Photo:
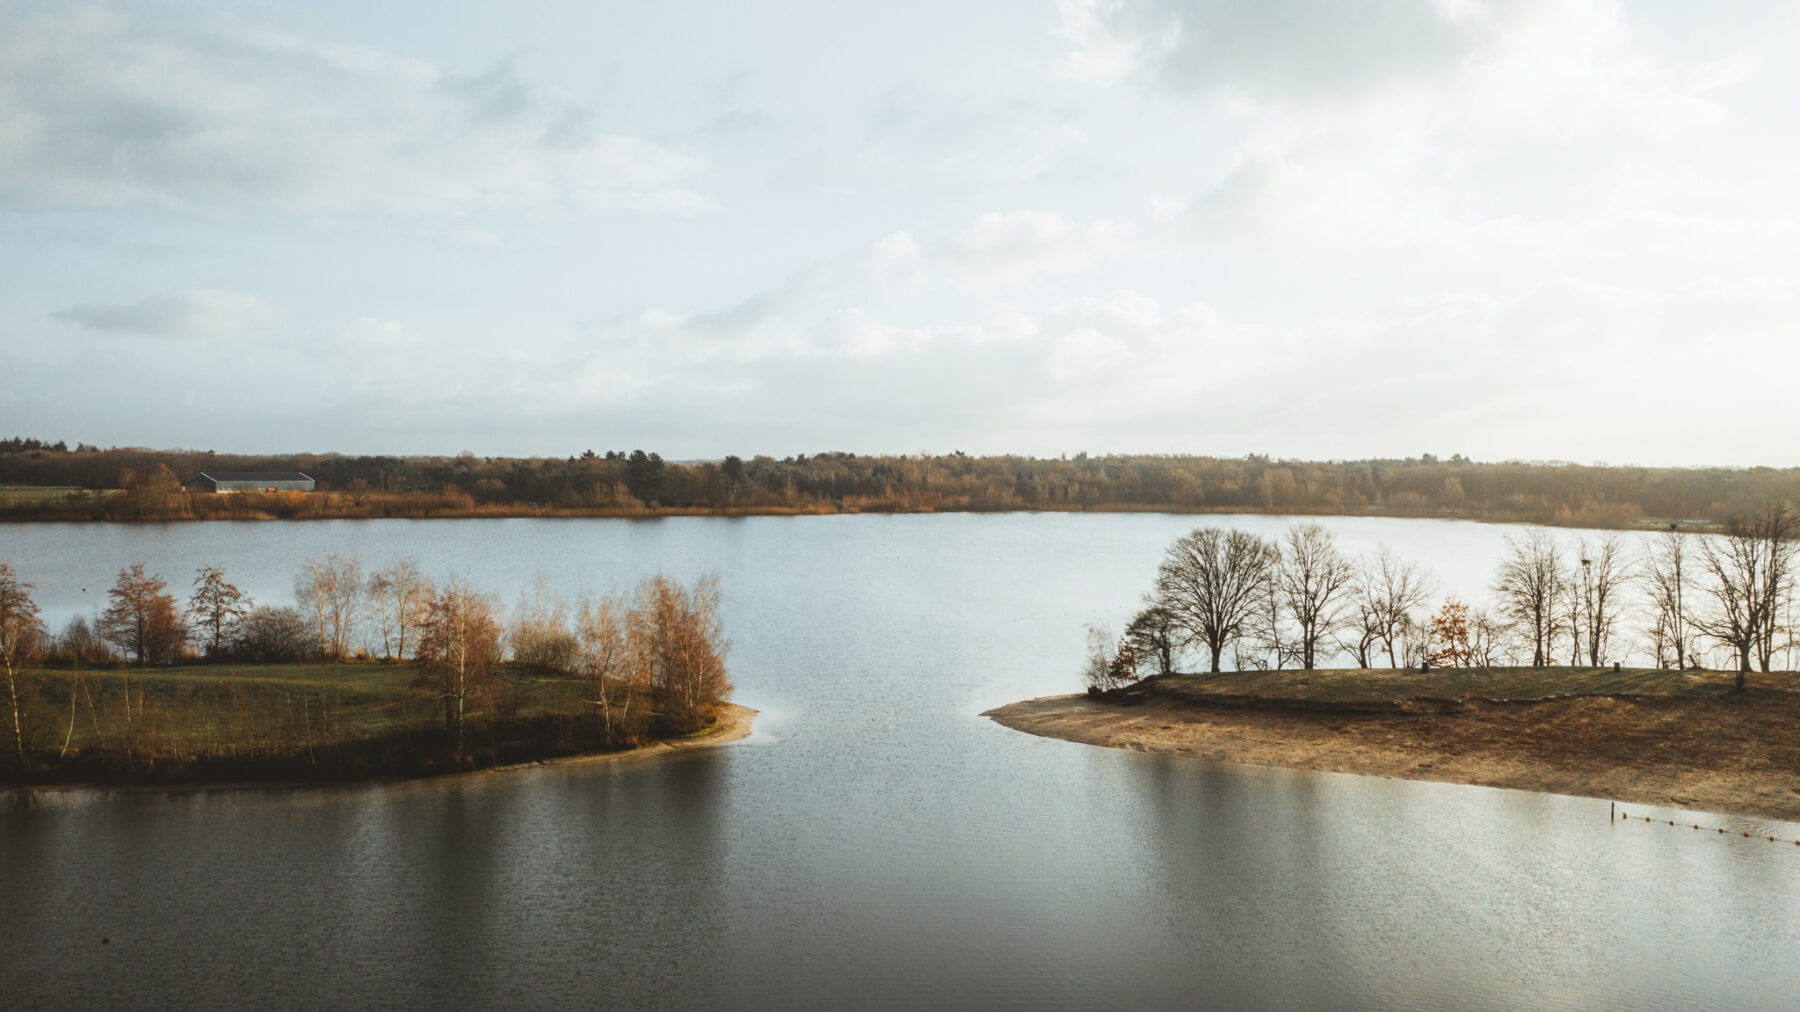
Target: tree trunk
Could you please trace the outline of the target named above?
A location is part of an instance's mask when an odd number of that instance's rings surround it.
[[[6,667],[7,679],[12,711],[16,745],[21,768],[26,767],[26,759],[23,749],[20,710],[15,680],[15,675],[12,664],[8,663]]]
[[[1209,645],[1210,649],[1210,672],[1216,674],[1221,672],[1221,658],[1223,642],[1216,642]]]
[[[459,755],[463,750],[464,703],[464,697],[467,693],[459,692],[456,698],[456,750]]]
[[[78,696],[80,691],[80,682],[77,676],[71,687],[71,703],[68,727],[58,760],[59,764],[65,759],[70,746],[72,742],[73,728],[76,721]]]

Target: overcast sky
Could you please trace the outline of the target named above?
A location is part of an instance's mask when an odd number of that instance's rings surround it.
[[[1800,360],[1800,16],[1789,3],[1565,0],[1002,0],[894,3],[189,3],[77,6],[0,2],[0,432],[114,444],[272,451],[546,453],[640,446],[681,458],[739,453],[1156,451],[1330,458],[1421,454],[1672,464],[1800,464],[1800,417],[1792,390]]]

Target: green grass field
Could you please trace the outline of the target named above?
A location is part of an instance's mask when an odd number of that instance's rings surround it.
[[[117,490],[102,490],[90,491],[71,486],[36,486],[0,484],[0,505],[48,503],[68,498],[71,494],[98,497],[110,496]]]
[[[344,778],[390,773],[432,772],[603,747],[580,681],[510,666],[503,669],[482,694],[470,700],[465,716],[465,754],[457,754],[445,732],[442,700],[410,664],[308,663],[271,665],[218,664],[164,668],[36,669],[20,676],[22,727],[29,761],[21,771],[10,727],[4,727],[0,766],[12,768],[14,780],[96,779],[103,780],[256,779],[266,776]]]

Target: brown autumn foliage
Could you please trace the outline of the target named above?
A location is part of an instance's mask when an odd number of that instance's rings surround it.
[[[457,581],[440,587],[428,605],[419,640],[417,658],[423,673],[420,683],[432,690],[443,703],[446,734],[452,737],[459,753],[463,746],[465,716],[472,700],[485,700],[492,688],[493,674],[504,658],[502,643],[503,630],[492,601]]]
[[[43,630],[38,608],[30,594],[33,585],[19,580],[9,564],[0,561],[0,669],[4,672],[12,720],[12,726],[16,757],[22,766],[27,760],[22,730],[23,710],[18,676],[22,668],[33,660],[41,649]]]
[[[719,591],[717,577],[701,577],[690,589],[659,574],[638,586],[634,606],[626,617],[627,629],[635,631],[635,651],[641,654],[650,685],[660,692],[665,718],[677,728],[692,729],[704,726],[714,720],[716,707],[733,690],[723,661],[729,645],[724,637],[719,607]]]
[[[1469,667],[1476,665],[1476,651],[1471,639],[1471,623],[1469,605],[1452,598],[1446,600],[1438,612],[1430,618],[1429,639],[1430,647],[1429,662],[1432,666]]]
[[[159,668],[180,655],[183,629],[162,579],[135,565],[122,572],[99,635],[77,616],[59,637],[45,636],[26,585],[0,562],[0,652],[13,733],[0,755],[0,782],[158,782],[354,778],[448,771],[619,748],[705,730],[730,690],[716,578],[685,584],[659,576],[573,614],[541,588],[522,601],[508,628],[492,598],[454,580],[433,586],[403,562],[377,572],[401,572],[423,601],[411,656],[356,660],[325,657],[314,617],[293,608],[263,605],[247,608],[201,666]],[[379,602],[371,600],[360,631],[397,642],[394,624],[379,625]],[[203,567],[199,583],[226,586],[222,572]],[[211,627],[200,621],[201,642],[211,644]]]
[[[1349,461],[1281,460],[1255,454],[1239,458],[1173,455],[1086,455],[1055,459],[1018,456],[821,454],[677,463],[643,451],[584,452],[564,458],[350,456],[334,454],[252,455],[78,446],[15,438],[0,441],[0,484],[67,490],[10,494],[0,487],[0,520],[269,519],[508,516],[631,516],[644,514],[1132,510],[1426,516],[1619,528],[1684,521],[1714,523],[1772,502],[1800,502],[1800,468],[1655,468],[1535,462],[1475,462],[1459,456]],[[169,485],[202,470],[301,470],[319,481],[315,493],[194,494]]]
[[[109,605],[100,616],[99,626],[103,636],[137,664],[169,664],[178,659],[185,644],[185,628],[178,604],[161,577],[146,573],[143,564],[139,563],[121,571],[113,587],[108,590]]]

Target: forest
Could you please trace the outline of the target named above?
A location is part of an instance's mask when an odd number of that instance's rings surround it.
[[[562,755],[618,750],[709,731],[731,690],[716,580],[704,578],[689,586],[657,575],[628,590],[570,604],[536,587],[510,608],[456,580],[431,580],[406,558],[366,570],[360,559],[336,555],[307,562],[295,582],[295,606],[252,602],[218,567],[202,566],[184,596],[136,563],[121,570],[95,620],[77,615],[58,631],[44,627],[28,580],[0,559],[0,671],[9,723],[0,752],[0,782],[310,780],[445,772]]]
[[[691,513],[750,514],[970,511],[1143,511],[1440,517],[1606,528],[1708,526],[1767,502],[1800,502],[1800,468],[1662,468],[1533,462],[1475,462],[1460,455],[1354,461],[1314,461],[1187,455],[972,456],[967,454],[861,455],[840,452],[677,462],[643,450],[584,450],[566,457],[260,455],[90,446],[17,437],[0,441],[0,520],[139,520],[511,516],[636,516]],[[182,483],[205,470],[250,471],[299,470],[318,480],[317,492],[219,495],[188,492]]]

